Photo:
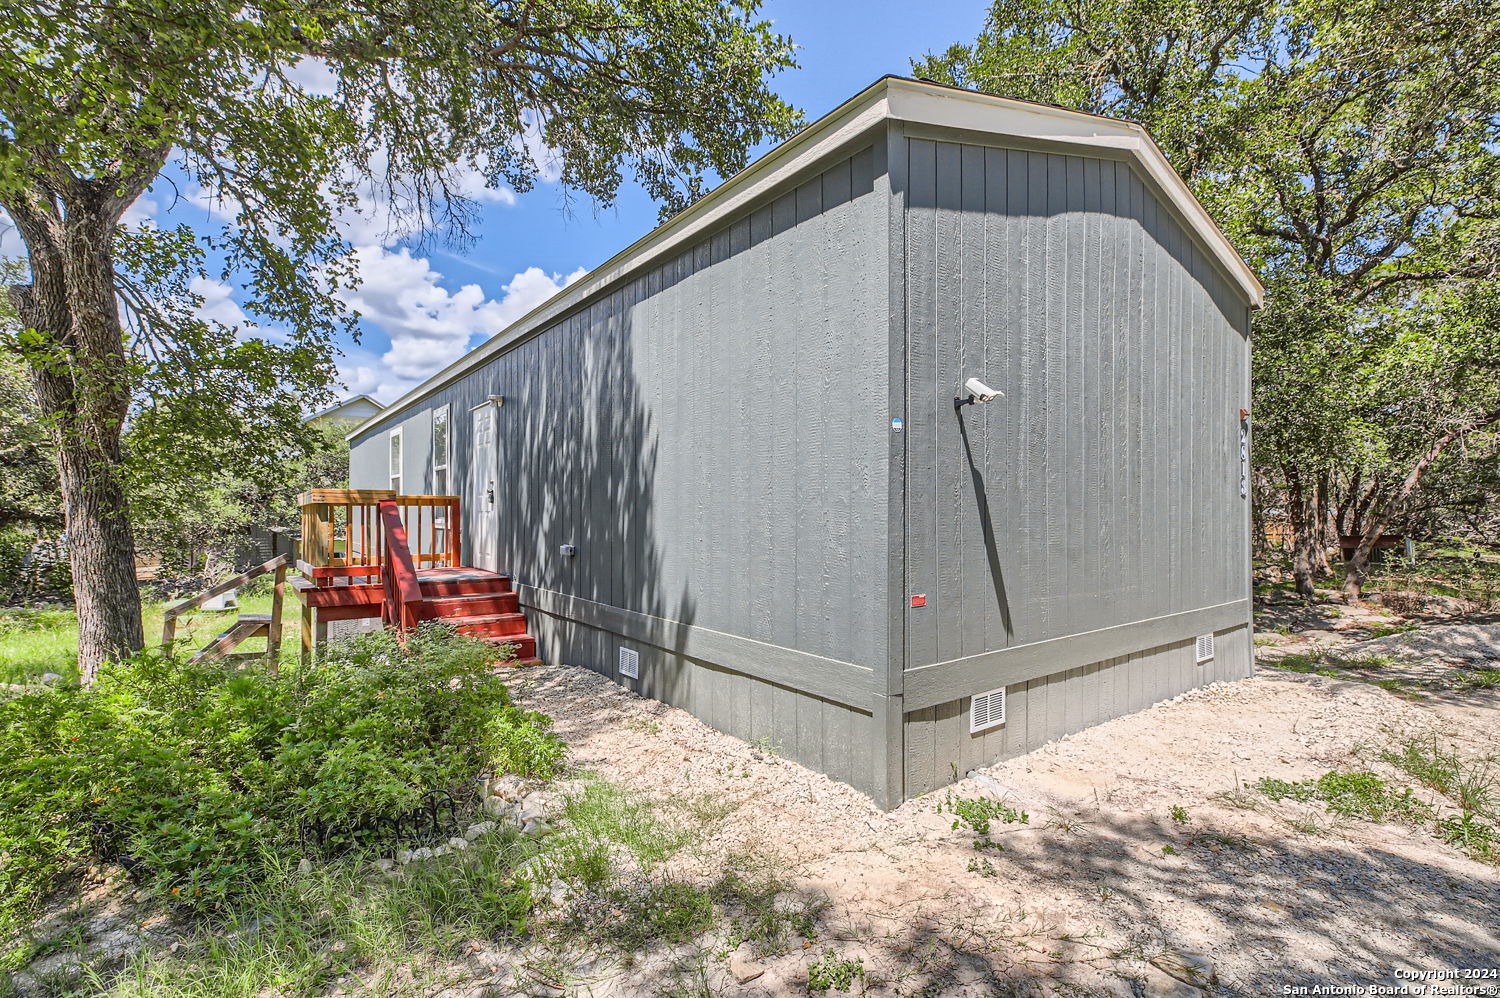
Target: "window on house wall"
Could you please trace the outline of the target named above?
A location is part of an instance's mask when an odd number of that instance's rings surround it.
[[[449,473],[450,455],[449,432],[449,406],[443,406],[433,412],[432,437],[432,480],[434,495],[449,495]]]
[[[389,462],[390,488],[398,494],[403,494],[402,485],[402,430],[398,429],[392,431],[389,440]]]

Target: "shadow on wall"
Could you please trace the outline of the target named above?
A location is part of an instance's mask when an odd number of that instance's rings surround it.
[[[659,450],[656,429],[635,370],[631,309],[642,297],[638,282],[568,319],[550,335],[537,338],[506,355],[492,376],[501,379],[495,390],[508,396],[496,422],[502,499],[498,556],[520,586],[570,595],[610,610],[610,628],[680,654],[697,609],[687,589],[671,598],[661,589],[662,543],[656,528]],[[617,678],[619,637],[542,611],[550,598],[543,594],[527,607],[531,626],[545,646],[543,653]],[[649,692],[671,700],[675,689]],[[577,554],[563,555],[562,545],[571,545]],[[670,683],[680,670],[666,670]],[[643,680],[650,668],[643,655]]]
[[[975,497],[978,518],[982,533],[991,584],[1000,618],[1008,642],[1014,635],[1014,628],[997,538],[983,473],[975,458],[962,408],[955,406],[955,414]]]

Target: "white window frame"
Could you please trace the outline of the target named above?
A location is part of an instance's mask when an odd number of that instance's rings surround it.
[[[453,425],[451,419],[451,407],[445,404],[433,410],[430,445],[431,453],[431,478],[433,493],[440,495],[452,494],[451,459]],[[433,538],[436,551],[447,551],[447,532],[446,513],[439,513],[439,509],[434,509]],[[437,445],[436,430],[440,417],[445,426],[443,446],[441,455]],[[439,488],[437,482],[438,470],[443,472],[444,486]]]
[[[433,410],[431,447],[432,451],[432,478],[434,493],[440,495],[452,494],[451,467],[452,429],[450,406],[446,404]],[[437,446],[436,427],[440,421],[446,425],[444,442],[441,455]],[[445,485],[442,489],[437,487],[437,477],[440,470],[443,474]]]
[[[387,458],[389,477],[391,489],[398,495],[403,494],[402,485],[404,477],[405,449],[403,435],[404,427],[399,427],[392,430],[388,438]]]

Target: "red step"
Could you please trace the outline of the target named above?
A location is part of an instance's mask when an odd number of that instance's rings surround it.
[[[499,592],[457,596],[447,596],[423,598],[421,614],[422,619],[453,618],[499,614],[519,614],[519,598],[516,592]]]
[[[518,613],[479,614],[444,618],[443,622],[450,625],[459,633],[485,638],[494,637],[527,636],[526,615]]]
[[[439,597],[503,593],[512,591],[511,579],[507,575],[467,567],[423,569],[417,572],[420,590],[425,597]]]
[[[517,659],[528,659],[536,657],[536,639],[528,633],[507,629],[513,626],[509,621],[497,621],[492,618],[472,618],[470,619],[454,619],[449,621],[458,633],[482,639],[494,644],[512,645],[514,649],[514,654]],[[506,617],[511,615],[495,615]]]

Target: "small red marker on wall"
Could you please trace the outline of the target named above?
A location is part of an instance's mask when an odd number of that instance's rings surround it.
[[[924,607],[927,603],[927,596],[924,594],[913,594],[910,598],[910,605],[913,607]]]

